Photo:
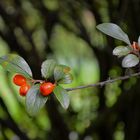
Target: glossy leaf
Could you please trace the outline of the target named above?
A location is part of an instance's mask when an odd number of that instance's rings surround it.
[[[21,57],[18,55],[14,54],[10,54],[2,57],[0,57],[0,65],[2,65],[4,69],[10,72],[18,73],[23,75],[29,78],[33,77],[32,76],[32,73],[30,68],[26,61]]]
[[[70,67],[63,65],[57,65],[54,70],[54,77],[55,81],[57,81],[62,80],[65,76],[65,74],[69,73],[70,69]]]
[[[65,74],[63,78],[59,81],[57,82],[60,84],[70,84],[73,80],[73,78],[71,74],[69,73],[67,74]]]
[[[50,59],[51,60],[47,60],[42,63],[41,70],[42,76],[47,79],[48,78],[52,76],[54,72],[54,69],[56,65],[56,62],[54,60]]]
[[[128,54],[129,52],[130,54],[130,49],[127,47],[123,46],[120,46],[116,47],[113,51],[113,55],[119,56],[123,56]]]
[[[30,90],[28,92],[26,96],[26,109],[29,115],[31,116],[35,116],[39,111],[45,104],[48,98],[49,97],[45,97],[40,94],[39,85],[36,85],[32,86]]]
[[[69,105],[69,101],[70,102],[68,94],[66,90],[60,86],[56,86],[54,90],[54,93],[56,97],[61,104],[63,108],[67,109]]]
[[[129,40],[128,36],[120,27],[113,23],[103,23],[98,25],[97,24],[97,29],[98,29],[104,33],[110,36],[119,40],[123,41],[129,45],[131,45],[130,41]]]
[[[125,56],[122,62],[122,66],[126,68],[134,67],[135,66],[139,63],[139,59],[136,55],[132,54],[127,54],[129,55]]]

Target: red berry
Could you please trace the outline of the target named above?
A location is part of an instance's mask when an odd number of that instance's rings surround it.
[[[13,83],[19,86],[21,86],[25,84],[26,84],[26,78],[23,76],[19,74],[16,74],[13,78]]]
[[[43,96],[46,96],[52,93],[54,89],[55,85],[56,84],[52,84],[51,82],[45,82],[41,84],[40,87],[40,91]]]
[[[25,84],[20,87],[19,92],[21,96],[25,96],[30,88],[30,85],[26,84]]]

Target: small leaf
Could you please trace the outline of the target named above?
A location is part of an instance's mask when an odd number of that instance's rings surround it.
[[[70,71],[70,67],[63,65],[57,65],[54,70],[54,77],[55,81],[57,81],[62,80],[65,75],[66,74]]]
[[[130,49],[127,47],[123,46],[120,46],[116,47],[113,51],[113,55],[119,56],[123,56],[128,54],[129,52],[130,54]]]
[[[57,82],[60,84],[70,84],[73,80],[73,78],[71,74],[69,73],[67,74],[65,74],[63,78],[64,79],[62,79],[59,81]]]
[[[124,32],[120,27],[115,24],[111,23],[104,23],[97,25],[97,29],[98,29],[104,33],[110,36],[119,40],[123,41],[129,45],[131,45],[130,41],[129,40],[128,35],[125,33]]]
[[[139,63],[139,59],[136,55],[132,54],[127,54],[129,55],[125,56],[122,62],[122,66],[126,68],[134,67],[135,66]]]
[[[140,49],[140,35],[138,39],[138,45]]]
[[[52,76],[54,71],[55,65],[56,67],[56,62],[54,60],[50,59],[51,60],[47,60],[42,63],[41,70],[42,76],[47,79],[48,78]]]
[[[35,116],[39,111],[45,104],[48,98],[48,97],[43,96],[40,94],[39,85],[36,85],[32,86],[30,90],[28,92],[26,96],[26,109],[29,115],[31,116]]]
[[[60,86],[56,86],[54,90],[54,93],[56,97],[61,104],[63,108],[67,109],[69,105],[69,101],[70,103],[69,98],[67,91],[63,88]]]
[[[0,65],[2,65],[4,69],[10,72],[13,72],[21,74],[29,78],[33,77],[32,76],[32,73],[30,68],[26,61],[21,57],[19,55],[13,54],[8,54],[10,55],[5,55],[7,56],[0,57]]]

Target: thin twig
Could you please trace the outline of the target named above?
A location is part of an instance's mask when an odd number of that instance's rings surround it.
[[[104,81],[93,84],[86,85],[82,86],[80,86],[73,88],[68,88],[65,90],[70,91],[81,89],[93,87],[99,86],[103,86],[109,83],[112,83],[119,80],[124,80],[128,79],[132,77],[135,77],[140,75],[140,72],[132,74],[124,76],[123,76],[113,79],[111,79]]]
[[[41,83],[45,81],[42,80],[30,79],[30,80],[33,84],[37,83]]]

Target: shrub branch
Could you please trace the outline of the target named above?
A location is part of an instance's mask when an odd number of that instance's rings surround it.
[[[132,77],[135,77],[140,75],[140,72],[132,74],[129,75],[123,76],[122,76],[112,79],[109,78],[109,80],[104,81],[93,84],[90,84],[76,87],[72,88],[68,88],[65,90],[70,91],[81,89],[93,87],[99,86],[103,86],[107,84],[115,82],[119,80],[124,80],[128,79]]]

